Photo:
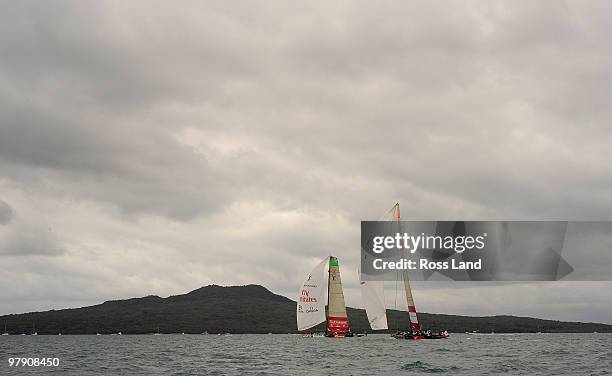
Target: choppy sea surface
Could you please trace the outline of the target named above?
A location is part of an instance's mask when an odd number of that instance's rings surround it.
[[[381,334],[358,338],[333,339],[329,338],[303,338],[298,335],[233,335],[227,336],[205,335],[41,336],[0,336],[0,374],[12,375],[35,374],[80,375],[341,375],[367,375],[380,374],[399,375],[445,373],[456,375],[516,374],[535,375],[608,375],[612,370],[612,334],[543,334],[485,335],[451,334],[451,339],[414,341],[393,339]],[[9,366],[9,358],[48,358],[59,358],[59,367]]]

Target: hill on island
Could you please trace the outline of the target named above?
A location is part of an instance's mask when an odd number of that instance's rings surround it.
[[[30,333],[34,325],[38,334],[106,334],[120,332],[125,334],[166,333],[217,333],[221,332],[240,333],[296,333],[296,303],[286,297],[274,294],[261,285],[232,286],[228,287],[208,285],[185,294],[163,298],[156,296],[108,301],[101,304],[81,308],[57,310],[0,316],[0,329],[5,323],[10,334]],[[503,333],[508,332],[612,332],[612,325],[592,323],[564,322],[524,317],[504,316],[476,317],[421,313],[420,318],[424,328],[446,329],[452,332],[474,331]],[[360,309],[347,308],[351,327],[356,332],[371,331],[364,311]],[[391,328],[407,327],[407,313],[398,311],[388,310],[388,321]]]

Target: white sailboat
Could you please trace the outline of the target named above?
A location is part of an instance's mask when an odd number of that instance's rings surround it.
[[[8,336],[9,334],[7,331],[7,327],[5,322],[4,329],[4,333],[3,331],[2,336]]]
[[[327,326],[325,336],[340,338],[353,336],[349,326],[341,280],[338,260],[335,256],[330,256],[321,261],[312,271],[308,276],[302,285],[298,294],[297,305],[297,326],[299,331],[307,330],[323,322],[327,321]],[[327,267],[327,295],[325,295],[325,271]],[[327,313],[325,308],[327,300]]]
[[[367,316],[372,330],[383,330],[388,329],[384,296],[384,285],[383,281],[361,281],[361,291]],[[414,301],[409,276],[407,270],[401,270],[405,294],[404,294],[410,325],[407,331],[399,331],[393,336],[396,338],[402,338],[415,340],[428,338],[435,339],[448,337],[448,332],[434,334],[423,332]],[[396,203],[387,213],[382,220],[391,221],[396,221],[398,225],[398,231],[401,230],[401,215],[399,203]]]

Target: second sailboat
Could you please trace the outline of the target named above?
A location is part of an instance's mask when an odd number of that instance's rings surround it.
[[[338,338],[349,337],[353,336],[349,326],[342,286],[338,258],[331,256],[321,261],[311,272],[302,286],[298,295],[297,310],[297,325],[299,331],[307,330],[323,322],[327,321],[325,336]],[[325,296],[325,273],[326,265],[328,274],[327,283],[327,296]],[[325,308],[327,304],[327,313]]]

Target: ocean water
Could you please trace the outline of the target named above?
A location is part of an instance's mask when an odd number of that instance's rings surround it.
[[[40,336],[0,336],[0,374],[13,375],[37,374],[76,375],[329,375],[367,375],[380,374],[399,375],[445,373],[456,375],[519,374],[530,375],[606,375],[612,371],[612,334],[551,334],[481,335],[451,334],[451,339],[413,341],[393,339],[386,335],[371,335],[360,338],[333,339],[327,338],[303,338],[298,335],[236,335],[226,336],[206,335]],[[59,367],[9,367],[8,360],[12,358],[59,358]]]

